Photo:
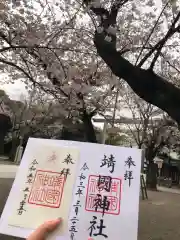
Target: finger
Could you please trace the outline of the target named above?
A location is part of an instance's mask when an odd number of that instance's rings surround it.
[[[56,229],[59,225],[62,220],[60,219],[55,219],[57,220],[48,221],[43,224],[39,227],[29,236],[27,240],[43,240],[46,236],[49,233]]]
[[[89,237],[88,236],[88,240],[95,240],[93,238]]]

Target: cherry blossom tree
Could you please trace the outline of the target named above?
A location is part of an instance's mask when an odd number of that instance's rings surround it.
[[[81,21],[80,17],[86,15],[81,4],[76,4],[78,8],[74,10],[74,5],[63,1],[63,4],[57,2],[53,4],[36,1],[32,7],[26,0],[22,1],[14,1],[14,9],[4,1],[1,6],[2,11],[1,18],[2,27],[0,33],[0,38],[2,42],[1,56],[0,58],[1,68],[11,79],[13,83],[18,77],[25,82],[43,90],[47,94],[51,94],[60,104],[63,110],[67,111],[67,115],[70,114],[78,116],[84,123],[88,141],[96,142],[96,135],[92,124],[91,119],[98,111],[104,111],[112,98],[114,86],[116,85],[117,80],[106,67],[104,63],[97,55],[93,43],[93,35],[90,27],[86,31],[86,26]],[[38,5],[41,11],[36,11]]]
[[[4,91],[0,90],[0,102],[1,124],[2,131],[4,138],[6,133],[8,129],[9,131],[5,142],[10,152],[10,158],[14,161],[14,157],[17,146],[21,143],[21,144],[25,145],[29,137],[53,138],[56,133],[60,131],[62,127],[63,122],[65,118],[62,111],[59,110],[59,105],[56,101],[52,100],[52,97],[44,94],[44,92],[34,88],[29,90],[29,95],[21,95],[21,96],[19,101],[10,99],[8,95]],[[1,143],[2,148],[5,145]],[[9,129],[7,128],[9,125]]]
[[[166,147],[169,151],[175,147],[174,144],[179,142],[179,137],[177,133],[178,131],[177,124],[169,117],[168,117],[166,113],[154,106],[146,102],[141,99],[136,95],[126,86],[126,94],[123,94],[122,100],[124,108],[128,110],[133,120],[134,124],[127,124],[126,127],[129,136],[133,139],[136,146],[141,149],[145,149],[145,157],[148,162],[147,175],[147,187],[156,189],[157,181],[157,167],[154,163],[154,158],[159,155],[163,152]]]
[[[94,36],[94,43],[98,53],[116,76],[122,78],[130,85],[134,92],[146,101],[160,108],[165,111],[175,120],[180,123],[179,105],[180,97],[180,91],[176,83],[174,82],[172,77],[167,79],[160,75],[159,64],[161,60],[162,60],[176,72],[176,79],[179,74],[179,65],[176,54],[180,47],[176,45],[178,36],[180,32],[180,13],[178,3],[178,1],[162,1],[161,6],[157,6],[153,0],[143,1],[116,0],[114,1],[83,1],[90,10],[92,16],[98,16],[98,21]],[[125,25],[136,25],[140,30],[140,34],[145,38],[140,38],[141,44],[138,51],[136,51],[138,47],[132,46],[127,46],[122,50],[118,48],[119,42],[124,32],[122,31],[121,18],[122,12],[124,15]],[[133,54],[129,57],[123,54],[133,50],[137,54]],[[150,7],[149,11],[143,11],[142,6]],[[138,36],[138,31],[136,31],[131,41]],[[126,9],[130,9],[130,13],[127,13]],[[160,9],[159,14],[157,13],[156,9]],[[172,46],[176,47],[172,52]]]
[[[177,56],[179,49],[177,37],[179,33],[179,10],[177,1],[159,1],[159,5],[153,0],[140,1],[126,0],[89,0],[83,1],[71,0],[67,1],[63,0],[46,1],[36,0],[32,3],[26,0],[16,0],[9,5],[9,1],[3,0],[0,6],[0,19],[1,23],[0,34],[1,47],[0,52],[0,63],[1,71],[7,74],[13,83],[17,78],[42,89],[60,101],[63,106],[79,114],[86,127],[88,140],[94,142],[96,141],[95,135],[91,119],[94,114],[105,109],[104,104],[106,99],[110,100],[112,92],[116,86],[118,78],[124,79],[141,98],[165,111],[175,120],[179,123],[180,117],[178,109],[179,95],[178,80],[179,74]]]

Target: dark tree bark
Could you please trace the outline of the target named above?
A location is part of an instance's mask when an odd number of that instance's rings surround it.
[[[5,136],[4,132],[1,131],[1,128],[0,131],[0,155],[3,155],[4,153],[4,140]]]
[[[92,114],[88,114],[85,110],[83,111],[82,120],[84,125],[84,129],[86,137],[86,138],[88,142],[97,143],[96,135],[93,124],[92,123]]]
[[[152,161],[150,161],[148,165],[146,182],[147,188],[153,190],[157,190],[157,177],[158,169],[157,164]]]
[[[151,70],[144,70],[139,67],[135,66],[121,56],[121,54],[116,50],[115,45],[104,40],[105,36],[104,33],[100,34],[96,32],[95,34],[94,41],[98,53],[105,62],[110,68],[114,74],[120,78],[122,78],[127,82],[137,95],[149,103],[154,105],[158,107],[166,112],[180,125],[180,105],[179,107],[180,99],[180,89],[175,86],[169,82],[157,75]]]
[[[157,190],[157,181],[158,167],[156,163],[155,164],[153,160],[156,155],[156,153],[154,149],[155,148],[152,143],[152,145],[148,147],[150,148],[147,148],[145,152],[145,156],[146,158],[149,162],[147,170],[147,174],[146,179],[147,188],[153,190]]]
[[[2,114],[0,114],[0,155],[3,154],[4,154],[4,139],[8,131],[12,126],[11,124],[11,120],[9,116]]]
[[[80,115],[79,117],[82,122],[80,124],[79,120],[77,123],[73,123],[72,119],[66,119],[63,124],[64,125],[62,130],[60,139],[66,140],[79,141],[96,143],[97,142],[96,137],[96,133],[94,127],[92,123],[92,117],[93,113],[91,114],[87,113],[84,109],[84,111],[82,110]]]

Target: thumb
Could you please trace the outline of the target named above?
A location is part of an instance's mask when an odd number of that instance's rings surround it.
[[[43,224],[34,231],[27,239],[28,240],[44,240],[47,234],[55,230],[59,225],[62,220],[60,219],[55,219],[57,220],[48,221]]]

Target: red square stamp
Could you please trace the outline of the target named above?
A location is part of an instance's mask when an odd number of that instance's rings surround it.
[[[112,178],[109,176],[104,176],[90,175],[89,177],[87,190],[86,197],[85,210],[88,211],[93,212],[97,212],[109,214],[118,215],[120,214],[120,210],[121,190],[121,179],[117,178]]]
[[[58,208],[60,207],[62,195],[64,187],[65,179],[60,173],[56,172],[47,171],[37,170],[32,187],[31,191],[29,196],[28,203],[31,204],[39,205],[54,208]]]

